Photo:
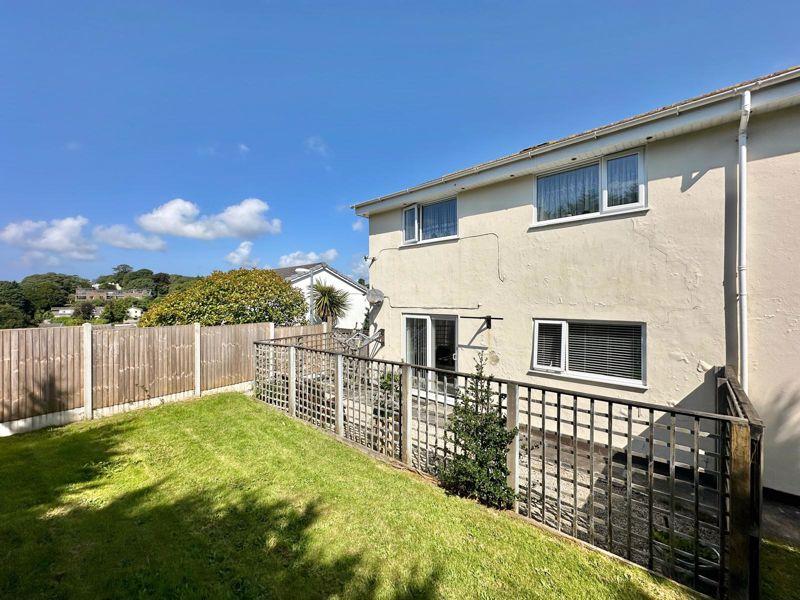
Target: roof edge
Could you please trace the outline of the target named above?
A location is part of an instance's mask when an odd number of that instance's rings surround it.
[[[399,191],[354,204],[350,208],[358,211],[418,191],[444,183],[455,181],[461,178],[494,168],[550,152],[554,150],[620,131],[633,128],[694,109],[727,100],[748,90],[763,88],[800,78],[800,64],[784,70],[730,86],[714,92],[698,96],[580,133],[575,134],[527,148],[518,152],[462,169]]]

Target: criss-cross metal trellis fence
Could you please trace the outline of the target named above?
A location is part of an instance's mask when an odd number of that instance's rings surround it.
[[[622,399],[583,394],[525,383],[489,378],[477,380],[475,375],[344,354],[331,336],[320,335],[256,343],[255,397],[375,452],[432,475],[461,449],[449,428],[455,406],[480,388],[510,428],[517,431],[508,453],[508,485],[517,492],[516,510],[522,515],[716,597],[758,598],[758,556],[763,425],[730,369],[719,370],[717,412],[703,412]]]

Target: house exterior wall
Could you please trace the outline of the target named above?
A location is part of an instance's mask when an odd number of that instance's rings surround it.
[[[324,270],[306,276],[293,282],[292,286],[302,291],[310,308],[312,303],[312,284],[321,283],[333,286],[337,289],[347,292],[349,301],[349,307],[344,317],[337,322],[336,327],[352,329],[362,328],[368,305],[363,291],[335,275]],[[319,322],[309,311],[309,322]]]
[[[584,392],[708,410],[714,406],[714,366],[738,363],[736,270],[737,164],[737,125],[730,124],[649,144],[645,149],[648,211],[531,229],[534,177],[528,176],[458,194],[458,240],[403,247],[400,209],[370,216],[371,284],[385,293],[387,299],[374,314],[375,327],[386,329],[386,344],[379,357],[404,359],[403,313],[502,317],[488,330],[480,331],[481,320],[458,319],[458,370],[470,372],[476,352],[485,350],[494,376]],[[749,191],[750,395],[767,424],[766,486],[800,495],[800,255],[800,108],[752,116],[749,139]],[[532,372],[533,318],[601,320],[645,323],[646,329],[646,389],[592,383]]]

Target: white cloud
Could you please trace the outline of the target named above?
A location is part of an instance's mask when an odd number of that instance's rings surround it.
[[[226,255],[225,259],[230,263],[236,266],[245,267],[253,267],[257,265],[258,261],[257,259],[251,259],[253,243],[249,241],[244,241],[235,249]]]
[[[197,155],[205,157],[214,157],[219,155],[219,151],[216,144],[210,144],[208,145],[201,146],[196,149]]]
[[[63,258],[78,260],[95,260],[97,247],[83,236],[83,227],[88,224],[88,220],[81,216],[63,218],[49,221],[35,221],[27,220],[6,225],[0,232],[0,240],[10,245],[18,247],[24,250],[23,259],[27,262],[45,262],[49,264],[57,264]]]
[[[96,240],[118,248],[131,249],[139,249],[153,251],[160,251],[166,249],[166,244],[162,239],[155,235],[151,236],[129,230],[125,225],[111,225],[109,226],[98,226],[94,228],[93,235]]]
[[[174,199],[137,218],[137,223],[144,229],[154,233],[208,240],[226,237],[252,238],[266,233],[273,234],[280,233],[282,225],[279,219],[266,219],[264,215],[269,209],[268,204],[259,199],[249,198],[237,204],[226,207],[221,213],[201,216],[200,209],[195,203],[182,199]]]
[[[355,256],[351,263],[350,275],[355,279],[363,278],[368,281],[369,279],[369,263],[364,260],[362,256]]]
[[[237,149],[240,155],[244,157],[245,156],[250,153],[250,147],[247,145],[243,143],[238,143],[237,145]]]
[[[305,146],[307,151],[318,155],[322,157],[326,157],[330,156],[330,148],[324,139],[321,136],[315,135],[308,137],[305,141]]]
[[[355,231],[362,231],[364,227],[364,220],[362,219],[358,219],[352,223],[352,230]]]
[[[318,262],[325,262],[329,263],[334,261],[338,258],[339,254],[336,249],[330,249],[320,253],[297,251],[287,255],[282,255],[279,259],[279,267],[289,267]]]

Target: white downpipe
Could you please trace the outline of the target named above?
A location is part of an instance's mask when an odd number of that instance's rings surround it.
[[[751,108],[751,96],[750,91],[745,91],[742,95],[742,101],[738,140],[738,174],[739,178],[738,227],[738,264],[739,342],[740,380],[744,391],[748,392],[749,348],[747,286],[747,157],[748,125]]]

